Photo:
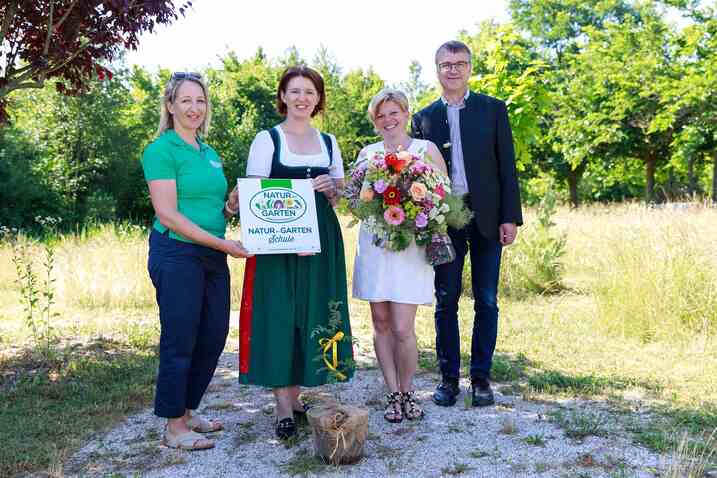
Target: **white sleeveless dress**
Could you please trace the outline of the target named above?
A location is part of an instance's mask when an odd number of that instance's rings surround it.
[[[362,223],[359,235],[359,240],[354,265],[352,285],[352,294],[354,298],[374,302],[388,301],[408,304],[431,305],[434,297],[434,269],[427,261],[424,247],[418,247],[413,241],[407,249],[397,252],[374,246],[372,242],[373,236]],[[407,150],[414,154],[421,154],[427,150],[427,140],[413,139]],[[368,146],[366,150],[367,157],[371,157],[378,151],[384,152],[383,142],[379,142]]]

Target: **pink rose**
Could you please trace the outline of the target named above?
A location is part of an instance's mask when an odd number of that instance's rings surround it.
[[[404,150],[400,150],[396,155],[399,160],[409,162],[412,158],[412,156],[408,151]]]
[[[425,199],[427,193],[427,189],[425,185],[419,182],[413,182],[410,187],[409,191],[413,200],[419,202]]]

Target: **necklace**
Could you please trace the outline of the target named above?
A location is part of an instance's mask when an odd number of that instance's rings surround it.
[[[395,146],[388,147],[390,146],[384,141],[383,142],[384,149],[386,153],[394,153],[400,150],[407,150],[410,146],[414,138],[408,137],[408,142],[407,142],[405,147],[401,144],[400,143]]]

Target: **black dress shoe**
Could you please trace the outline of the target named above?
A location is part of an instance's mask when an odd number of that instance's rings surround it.
[[[278,421],[276,425],[276,435],[279,439],[283,440],[287,440],[293,436],[296,435],[297,431],[295,420],[287,417]]]
[[[460,391],[458,383],[458,379],[448,378],[444,378],[441,384],[439,384],[433,394],[432,398],[434,403],[440,406],[451,406],[455,405],[457,396],[459,395]]]
[[[484,378],[472,379],[472,406],[477,407],[493,405],[495,403],[493,391],[488,380]]]

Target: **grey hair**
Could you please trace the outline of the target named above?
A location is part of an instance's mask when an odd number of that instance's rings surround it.
[[[208,88],[204,81],[200,79],[190,78],[177,79],[179,80],[170,79],[166,86],[161,100],[160,109],[160,118],[157,132],[157,136],[159,136],[169,129],[174,129],[174,121],[173,116],[169,111],[167,107],[167,103],[172,103],[176,99],[176,95],[179,88],[186,80],[197,84],[201,87],[205,97],[207,106],[204,119],[198,130],[200,136],[206,136],[208,132],[211,120],[211,105],[208,93]]]
[[[469,57],[469,62],[472,58],[472,53],[469,47],[464,43],[460,41],[455,40],[451,40],[441,45],[437,50],[435,54],[435,60],[436,66],[438,63],[438,56],[442,51],[446,51],[450,53],[456,53],[463,52],[467,53]]]

